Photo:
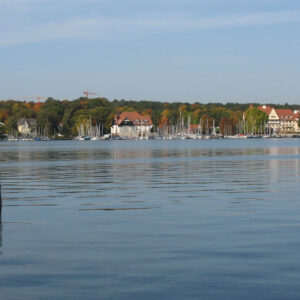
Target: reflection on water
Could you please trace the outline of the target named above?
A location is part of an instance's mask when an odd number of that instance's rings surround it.
[[[53,298],[152,299],[297,298],[300,292],[298,281],[300,274],[299,200],[300,184],[300,143],[297,139],[218,141],[145,141],[5,143],[0,143],[0,155],[5,213],[3,217],[5,239],[0,260],[0,292],[7,298]]]

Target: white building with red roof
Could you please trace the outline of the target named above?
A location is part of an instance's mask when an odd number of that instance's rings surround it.
[[[295,134],[295,133],[299,134],[300,132],[299,120],[300,114],[298,110],[293,111],[292,109],[277,109],[270,106],[264,105],[258,107],[258,109],[264,112],[268,115],[268,119],[267,126],[272,133],[274,134],[278,134],[282,135],[287,134]],[[249,108],[253,107],[251,104]]]
[[[116,114],[114,117],[111,128],[111,134],[114,136],[119,136],[124,138],[139,137],[146,137],[150,134],[153,127],[153,124],[150,116],[146,115],[142,115],[137,112],[123,112],[120,114]]]
[[[293,111],[290,109],[277,109],[273,108],[269,115],[268,122],[268,127],[272,129],[274,133],[279,134],[287,134],[298,133],[300,132],[299,123],[299,111]]]

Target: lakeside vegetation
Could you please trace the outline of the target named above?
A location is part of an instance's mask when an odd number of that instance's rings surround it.
[[[213,123],[219,128],[220,133],[235,134],[239,123],[243,120],[243,114],[244,112],[250,127],[258,130],[262,123],[267,121],[267,115],[258,109],[259,103],[205,103],[166,102],[146,101],[116,100],[110,101],[104,98],[80,98],[72,101],[66,100],[57,100],[49,97],[45,102],[38,103],[34,102],[18,101],[12,100],[0,101],[0,122],[5,125],[0,127],[0,137],[6,134],[17,133],[17,121],[22,118],[34,118],[37,122],[37,126],[50,136],[54,136],[58,134],[68,137],[77,136],[78,126],[90,119],[93,126],[100,125],[104,127],[104,133],[109,133],[112,120],[115,114],[125,111],[137,111],[142,114],[147,114],[151,116],[154,125],[153,129],[154,131],[166,125],[175,125],[182,119],[187,123],[189,119],[190,124],[197,124],[202,123],[204,128],[206,123],[210,129]],[[286,108],[294,110],[300,110],[300,105],[288,105],[290,104],[278,105],[270,103],[266,105],[269,105],[275,108]]]

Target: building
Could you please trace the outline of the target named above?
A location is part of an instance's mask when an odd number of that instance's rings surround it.
[[[265,112],[268,116],[268,121],[267,126],[272,133],[275,134],[289,134],[300,133],[299,120],[299,111],[294,111],[290,109],[276,109],[269,106],[264,105],[258,107],[261,111]]]
[[[37,123],[35,119],[31,118],[22,118],[18,120],[17,124],[18,132],[24,135],[29,135],[33,134],[36,129]]]
[[[275,109],[273,108],[269,115],[268,122],[268,126],[274,134],[289,134],[300,133],[299,122],[299,111],[293,111],[290,109]]]
[[[111,132],[112,136],[117,136],[125,138],[138,137],[148,137],[153,127],[153,123],[149,115],[142,115],[137,112],[123,112],[120,114],[115,115],[112,124],[111,128]]]
[[[269,116],[273,108],[269,106],[265,105],[261,105],[263,106],[259,106],[258,109],[262,111],[263,112],[264,112]]]

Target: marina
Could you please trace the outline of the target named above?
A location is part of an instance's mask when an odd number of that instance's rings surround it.
[[[224,117],[217,119],[204,114],[199,115],[199,109],[196,117],[191,118],[195,113],[186,112],[181,111],[187,106],[179,106],[179,111],[174,111],[176,117],[167,116],[162,112],[159,120],[154,124],[150,114],[142,114],[137,111],[125,111],[114,113],[114,116],[107,119],[102,119],[101,123],[96,122],[97,118],[91,116],[82,118],[73,124],[72,134],[65,134],[67,129],[63,122],[58,122],[55,128],[44,127],[33,118],[20,118],[17,122],[17,131],[13,132],[9,134],[5,133],[6,123],[0,123],[3,133],[0,139],[10,141],[48,141],[52,139],[71,139],[79,141],[118,140],[147,140],[151,139],[162,140],[207,139],[216,139],[273,138],[296,138],[300,137],[299,116],[299,110],[285,109],[279,109],[264,105],[254,107],[251,103],[246,111],[238,113],[239,119],[231,119]],[[61,105],[61,101],[55,101],[56,105]],[[49,131],[53,131],[52,135],[48,134]]]
[[[211,135],[189,134],[165,135],[152,134],[144,137],[126,137],[128,138],[122,137],[122,138],[110,135],[111,134],[107,134],[102,136],[96,137],[98,136],[82,135],[78,136],[73,139],[75,141],[89,141],[112,140],[187,140],[194,139],[192,140],[211,139],[251,139],[255,138],[255,139],[259,138],[268,139],[273,138],[271,139],[286,138],[300,138],[300,135],[291,134],[283,135],[253,135],[241,134],[224,136],[222,135]],[[26,142],[51,141],[51,138],[46,137],[42,138],[27,138],[9,137],[2,141],[15,142]],[[63,139],[56,139],[52,139],[58,141]],[[70,140],[69,138],[64,140]]]

